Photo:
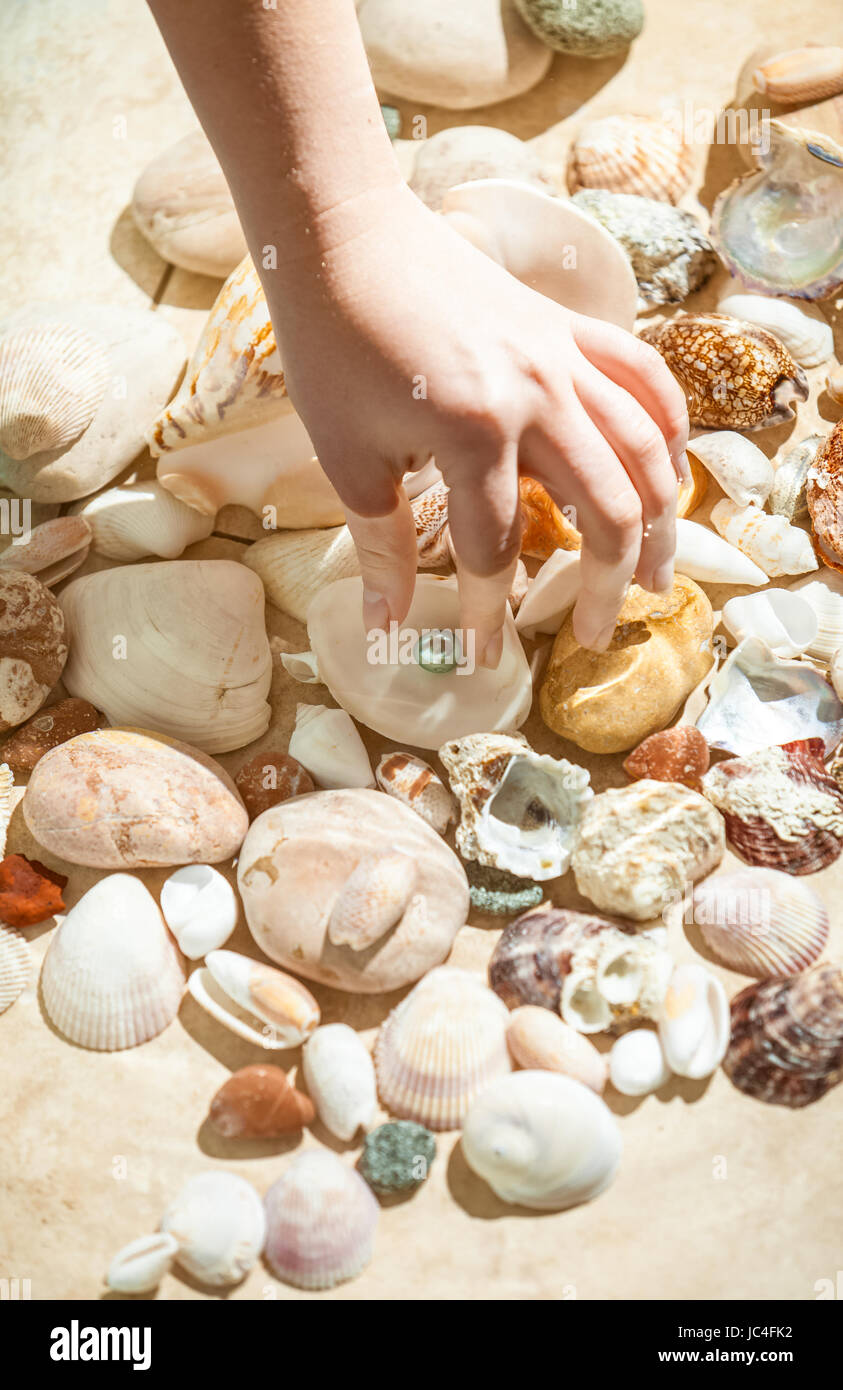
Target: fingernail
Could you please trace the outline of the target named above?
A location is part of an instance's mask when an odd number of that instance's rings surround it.
[[[615,630],[615,623],[611,623],[602,629],[598,631],[596,635],[588,639],[580,638],[580,645],[589,650],[597,652],[601,652],[606,650],[610,644]]]
[[[363,620],[366,631],[379,630],[387,630],[389,623],[389,608],[385,597],[376,591],[371,591],[364,588],[363,595]]]
[[[492,669],[496,669],[501,659],[503,646],[503,631],[501,628],[489,641],[484,648],[481,658],[480,664],[484,667]]]
[[[687,482],[691,480],[692,475],[687,452],[683,451],[682,453],[674,457],[674,464],[682,482]]]
[[[661,565],[654,573],[653,580],[654,592],[661,593],[667,592],[672,589],[674,581],[674,565],[672,560]]]

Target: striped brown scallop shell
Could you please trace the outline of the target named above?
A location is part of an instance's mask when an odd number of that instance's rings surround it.
[[[792,400],[807,400],[808,385],[805,373],[774,335],[762,328],[718,313],[681,314],[664,323],[641,331],[640,338],[657,348],[684,390],[692,424],[741,430],[763,428],[793,418]]]
[[[807,474],[806,497],[813,532],[820,555],[827,565],[843,573],[843,420],[839,420],[819,450]]]
[[[836,860],[843,849],[843,792],[823,764],[824,742],[820,737],[765,748],[745,757],[731,759],[719,764],[703,777],[702,792],[723,813],[728,841],[747,863],[795,874],[814,873]]]
[[[769,1103],[798,1108],[814,1102],[843,1079],[843,969],[836,963],[824,963],[788,980],[772,980],[750,986],[735,997],[731,1005],[732,1029],[730,1045],[722,1066],[736,1087],[752,1097]]]
[[[659,202],[678,203],[693,178],[695,159],[693,147],[686,141],[680,127],[648,116],[632,115],[612,115],[588,123],[579,132],[570,151],[567,175],[569,191],[573,194],[584,188],[595,188],[647,197]]]

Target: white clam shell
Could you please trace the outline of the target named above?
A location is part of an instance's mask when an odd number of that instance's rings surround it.
[[[799,574],[818,569],[818,563],[810,537],[803,530],[790,524],[784,516],[764,513],[756,506],[741,507],[728,499],[722,499],[711,509],[711,520],[722,537],[735,546],[762,569],[769,578]]]
[[[0,1014],[6,1011],[16,1000],[28,985],[32,972],[32,965],[28,943],[21,933],[6,924],[0,923]]]
[[[93,418],[106,391],[109,372],[108,356],[101,342],[79,327],[59,321],[52,323],[34,324],[0,338],[0,450],[16,461],[24,461],[37,454],[66,447],[85,430]]]
[[[283,531],[260,539],[246,551],[243,562],[261,578],[269,601],[299,622],[306,623],[309,607],[316,594],[326,585],[360,573],[356,549],[348,528],[344,526],[327,529]]]
[[[641,1028],[632,1030],[618,1038],[611,1050],[609,1057],[609,1078],[614,1088],[622,1094],[632,1097],[644,1096],[657,1090],[666,1083],[671,1073],[666,1061],[658,1034],[650,1029]]]
[[[702,1079],[715,1071],[725,1055],[729,1043],[731,1027],[729,1005],[722,983],[708,970],[699,964],[683,964],[676,967],[667,992],[659,1025],[659,1036],[667,1064],[675,1074],[693,1079]]]
[[[177,559],[188,546],[210,536],[214,526],[214,518],[199,512],[181,501],[157,481],[117,485],[72,508],[73,513],[84,518],[92,528],[94,550],[110,559],[133,561],[152,555],[167,559]]]
[[[178,1244],[176,1263],[197,1281],[212,1286],[224,1286],[241,1281],[257,1262],[263,1248],[266,1231],[263,1202],[252,1184],[237,1175],[221,1171],[200,1174],[188,1180],[166,1210],[160,1224],[161,1230],[172,1236]]]
[[[350,715],[343,709],[333,709],[320,705],[298,704],[295,725],[287,750],[311,775],[317,784],[324,789],[345,789],[355,787],[374,787],[375,781],[367,751]]]
[[[557,633],[565,617],[575,603],[580,587],[580,551],[555,551],[544,563],[530,583],[515,620],[517,630],[528,639],[533,639],[537,633]]]
[[[811,575],[790,586],[790,590],[809,604],[817,616],[818,633],[806,649],[806,654],[827,665],[843,644],[843,574],[822,565],[816,576]]]
[[[223,875],[209,865],[197,864],[185,866],[169,876],[163,884],[160,895],[161,911],[181,950],[188,959],[195,960],[224,945],[236,926],[238,911],[237,900],[233,889]]]
[[[114,1051],[140,1044],[160,1033],[177,1015],[184,988],[184,967],[176,946],[166,928],[157,904],[139,879],[119,872],[100,879],[67,914],[52,938],[41,970],[41,991],[45,1010],[55,1027],[75,1044],[97,1050]]]
[[[301,981],[273,967],[265,965],[239,953],[225,950],[215,950],[208,953],[205,968],[192,973],[188,982],[189,993],[205,1010],[239,1036],[270,1050],[285,1049],[299,1044],[317,1028],[320,1018],[319,1006]]]
[[[377,1102],[374,1064],[370,1053],[356,1032],[346,1024],[336,1023],[319,1027],[306,1042],[302,1054],[302,1068],[306,1086],[321,1121],[334,1136],[343,1141],[351,1141],[361,1127],[367,1129],[374,1120]]]
[[[463,1128],[462,1145],[467,1164],[505,1201],[545,1210],[560,1210],[594,1198],[612,1182],[620,1159],[622,1146],[619,1128],[605,1103],[587,1087],[569,1077],[546,1071],[526,1070],[502,1077],[487,1086],[471,1107]]]
[[[822,737],[828,752],[843,737],[843,705],[822,675],[806,663],[777,658],[758,637],[746,637],[738,645],[711,681],[708,705],[695,723],[711,747],[722,748],[739,755],[795,740]]]
[[[730,499],[740,506],[752,504],[763,506],[773,486],[775,472],[772,464],[758,446],[743,435],[733,431],[724,430],[698,435],[689,442],[688,449],[710,472]]]
[[[156,1288],[170,1268],[179,1248],[176,1238],[165,1232],[158,1232],[134,1240],[121,1249],[112,1259],[105,1277],[106,1284],[112,1291],[130,1294],[150,1292]]]
[[[299,1154],[280,1179],[271,1186],[265,1197],[267,1230],[265,1259],[274,1273],[286,1282],[305,1289],[330,1288],[355,1277],[370,1261],[379,1212],[378,1202],[360,1175],[328,1150],[315,1150]]]
[[[675,570],[701,583],[720,583],[758,587],[768,583],[768,576],[762,568],[738,549],[709,528],[681,517],[676,523],[677,547],[675,555]]]
[[[818,306],[755,294],[734,293],[723,297],[717,306],[719,312],[766,329],[774,334],[800,365],[807,367],[817,366],[833,355],[834,347],[833,331]]]
[[[809,603],[791,590],[771,589],[758,593],[728,599],[722,610],[722,622],[738,643],[750,635],[762,639],[776,657],[790,658],[800,655],[807,650],[816,639],[818,631],[818,618]]]

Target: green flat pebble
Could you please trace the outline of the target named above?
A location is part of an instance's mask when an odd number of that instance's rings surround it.
[[[425,1180],[436,1153],[436,1145],[434,1135],[424,1126],[408,1121],[384,1123],[367,1135],[359,1165],[360,1173],[373,1190],[381,1196],[413,1191]]]
[[[532,907],[539,905],[543,899],[543,890],[541,884],[518,877],[500,869],[469,861],[464,864],[469,882],[470,898],[473,907],[480,912],[504,916],[517,916]]]
[[[644,11],[640,0],[574,0],[516,0],[517,7],[525,21],[541,41],[554,50],[583,57],[594,58],[609,56],[624,51],[643,29]]]

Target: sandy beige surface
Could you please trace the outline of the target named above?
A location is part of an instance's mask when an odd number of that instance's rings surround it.
[[[597,1202],[560,1214],[538,1215],[500,1203],[467,1169],[456,1135],[441,1136],[431,1178],[412,1200],[383,1209],[372,1265],[358,1280],[322,1297],[341,1299],[807,1299],[842,1266],[840,1150],[843,1086],[803,1112],[763,1106],[738,1093],[720,1072],[707,1082],[672,1081],[660,1094],[636,1102],[606,1093],[622,1127],[625,1153],[616,1182]],[[125,1241],[154,1229],[165,1205],[188,1176],[217,1166],[239,1172],[265,1191],[298,1145],[329,1144],[354,1161],[354,1147],[340,1145],[318,1126],[301,1139],[256,1145],[222,1141],[204,1122],[209,1099],[230,1071],[262,1056],[206,1017],[189,998],[166,1033],[138,1049],[110,1055],[87,1052],[62,1040],[46,1021],[34,982],[0,1021],[0,1277],[29,1279],[32,1298],[101,1298],[107,1260]],[[144,3],[100,0],[16,0],[0,13],[0,89],[3,93],[0,158],[7,175],[0,211],[0,234],[5,250],[0,315],[29,299],[87,298],[142,304],[175,320],[191,344],[218,284],[167,268],[132,228],[126,208],[134,180],[152,154],[191,127],[191,113]],[[470,116],[538,139],[562,167],[566,143],[584,112],[647,111],[688,101],[717,111],[730,96],[741,60],[769,35],[770,0],[716,0],[694,17],[674,0],[648,0],[648,27],[626,59],[581,65],[559,58],[542,86],[515,102]],[[319,700],[319,690],[294,686],[276,661],[271,729],[258,743],[221,759],[233,772],[257,750],[286,747],[297,700]],[[164,1279],[158,1298],[299,1299],[313,1297],[279,1284],[261,1265],[234,1291],[210,1294],[176,1273]],[[782,46],[840,33],[837,0],[814,0],[775,13]],[[316,987],[326,1021],[345,1020],[371,1037],[396,997],[355,997]],[[838,418],[817,370],[799,423],[755,436],[768,452]],[[626,783],[617,759],[590,759],[550,734],[535,715],[524,730],[537,747],[589,764],[597,790]],[[483,971],[501,923],[475,916],[458,937],[452,962]],[[77,901],[96,875],[46,856],[30,838],[18,809],[10,827],[9,849],[40,857],[69,875],[68,903]],[[829,954],[843,954],[842,862],[810,880],[827,901],[834,921]],[[703,197],[742,167],[737,152],[699,150]],[[270,632],[291,649],[306,645],[296,625],[270,609]],[[187,557],[241,555],[239,541],[215,537],[187,552]],[[55,924],[28,931],[37,971]],[[550,886],[555,902],[582,906],[567,879]],[[670,943],[678,958],[695,958],[694,945],[678,927]],[[229,945],[257,954],[243,921]],[[429,133],[463,117],[430,110]],[[717,968],[731,997],[746,981]],[[725,276],[696,300],[712,305]],[[139,874],[155,891],[166,872]],[[367,737],[373,755],[386,745],[374,735]],[[295,1067],[296,1053],[278,1057]]]

